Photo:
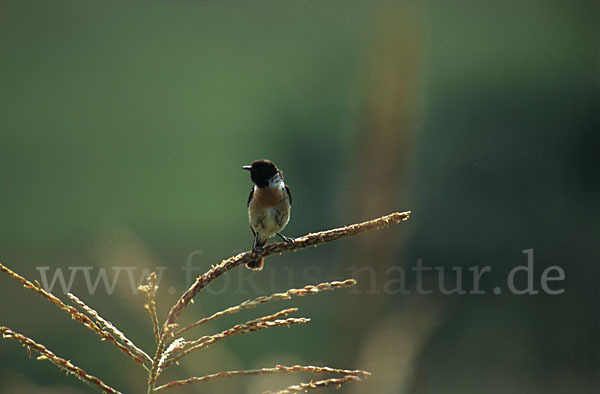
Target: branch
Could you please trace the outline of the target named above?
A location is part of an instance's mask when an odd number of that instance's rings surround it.
[[[260,253],[254,253],[250,251],[245,252],[232,257],[211,268],[208,272],[198,277],[195,282],[180,298],[170,311],[168,317],[163,326],[163,337],[168,332],[170,327],[174,325],[185,308],[199,292],[213,280],[230,270],[257,258],[268,256],[276,253],[289,252],[333,241],[342,238],[384,228],[391,224],[395,224],[408,219],[410,215],[410,210],[402,213],[397,212],[372,220],[335,229],[313,233],[294,239],[294,244],[284,242],[266,245]]]
[[[357,381],[361,381],[360,377],[353,375],[348,375],[341,378],[333,378],[317,381],[311,381],[307,383],[301,383],[297,385],[293,385],[281,390],[278,390],[274,392],[266,392],[262,394],[289,394],[303,392],[323,387],[332,386],[338,386],[338,388],[343,384],[348,382]]]
[[[66,372],[74,375],[80,380],[88,384],[99,388],[106,392],[113,394],[119,394],[121,393],[105,384],[103,381],[96,377],[88,374],[83,370],[73,364],[69,361],[57,356],[43,345],[39,344],[33,340],[4,326],[0,326],[0,332],[5,339],[12,339],[21,343],[22,345],[27,347],[28,354],[30,354],[31,349],[40,354],[37,360],[47,360]]]
[[[347,279],[343,281],[326,282],[315,285],[308,285],[301,289],[290,289],[282,293],[276,293],[269,296],[262,296],[252,300],[247,300],[236,306],[230,307],[224,310],[217,312],[210,316],[199,320],[174,332],[173,336],[179,336],[189,330],[228,314],[236,313],[244,309],[253,308],[257,306],[271,301],[291,299],[294,296],[302,296],[312,294],[316,294],[323,291],[334,290],[340,288],[350,287],[356,284],[355,279]]]
[[[160,336],[159,340],[153,361],[151,370],[149,374],[148,383],[148,393],[154,392],[154,387],[157,378],[160,372],[159,364],[164,352],[166,343],[167,335],[165,334],[169,331],[164,330],[166,331]]]
[[[155,339],[155,343],[158,344],[160,340],[160,331],[156,308],[156,304],[155,300],[158,287],[156,283],[157,279],[157,274],[153,271],[147,279],[148,284],[139,287],[139,290],[145,293],[148,302],[145,305],[145,309],[149,312],[151,319],[153,323],[153,327]]]
[[[362,376],[369,376],[370,372],[359,370],[348,370],[325,367],[306,366],[296,365],[290,367],[278,365],[276,367],[239,371],[228,371],[207,375],[200,377],[194,377],[187,379],[170,382],[155,388],[156,391],[168,389],[189,384],[197,383],[224,378],[239,376],[244,376],[264,374],[300,372],[327,373],[334,373],[346,376],[353,376],[357,377]]]
[[[159,366],[162,370],[189,354],[195,351],[206,347],[216,342],[235,335],[244,334],[261,330],[267,328],[283,326],[288,326],[295,324],[307,323],[311,320],[307,318],[294,318],[278,319],[297,310],[297,308],[289,308],[276,313],[272,315],[265,316],[242,324],[238,324],[233,327],[214,335],[204,336],[194,341],[186,342],[182,343],[181,347],[175,348],[171,350],[172,356]]]
[[[102,329],[99,325],[95,323],[86,315],[80,312],[75,307],[66,304],[53,294],[43,289],[39,283],[34,284],[18,274],[6,267],[0,263],[0,271],[5,273],[14,279],[22,283],[24,287],[35,292],[45,298],[59,308],[70,315],[73,319],[81,323],[86,327],[100,336],[104,340],[106,340],[112,343],[136,362],[144,367],[144,362],[140,357],[136,355],[127,347],[118,342],[112,334]]]
[[[139,348],[130,340],[115,326],[109,321],[100,316],[97,311],[90,307],[73,294],[68,292],[67,296],[75,303],[98,322],[104,329],[113,333],[115,337],[127,346],[130,350],[141,358],[149,364],[152,365],[152,359],[144,351]],[[146,367],[145,365],[142,366]]]

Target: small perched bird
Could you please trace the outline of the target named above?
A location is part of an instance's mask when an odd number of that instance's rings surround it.
[[[292,198],[289,187],[283,181],[282,173],[271,160],[260,159],[241,168],[250,171],[250,176],[254,185],[248,198],[248,208],[249,222],[254,238],[252,249],[254,253],[260,252],[270,237],[277,235],[289,243],[294,243],[292,239],[280,234],[289,221]],[[264,257],[251,261],[246,264],[247,268],[254,270],[262,270],[264,263]]]

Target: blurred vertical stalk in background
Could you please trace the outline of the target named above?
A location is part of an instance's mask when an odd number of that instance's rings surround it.
[[[344,216],[366,217],[408,205],[410,197],[406,189],[415,150],[415,136],[420,126],[422,82],[424,72],[423,47],[426,43],[424,14],[419,6],[401,2],[385,1],[375,10],[369,55],[364,70],[365,79],[363,115],[356,146],[348,159],[351,177],[347,181],[347,195],[339,199],[346,202]],[[345,349],[344,358],[368,363],[374,373],[371,380],[361,387],[362,392],[397,392],[410,374],[412,362],[438,320],[439,307],[434,299],[413,298],[404,312],[392,311],[388,305],[396,298],[381,291],[390,266],[401,264],[399,256],[408,233],[403,229],[363,238],[343,251],[341,259],[347,267],[357,268],[358,291],[369,296],[348,298],[340,311],[341,325],[346,327],[337,339],[340,344],[349,343],[350,338],[363,337],[362,347],[339,347]],[[371,284],[374,277],[376,285]]]

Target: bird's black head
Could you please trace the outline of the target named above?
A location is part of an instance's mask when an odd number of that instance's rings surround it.
[[[251,165],[243,166],[242,168],[250,171],[251,180],[259,187],[264,187],[268,185],[269,181],[274,175],[279,174],[283,178],[281,172],[272,161],[264,159],[260,159],[262,160],[257,160],[251,163]]]

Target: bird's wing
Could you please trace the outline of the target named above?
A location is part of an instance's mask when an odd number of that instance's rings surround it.
[[[248,207],[252,199],[254,190],[254,187],[252,187],[250,191],[250,193],[248,197],[247,204]]]
[[[285,189],[289,198],[289,203],[291,206],[292,202],[292,196],[289,188],[286,184],[285,187]]]

